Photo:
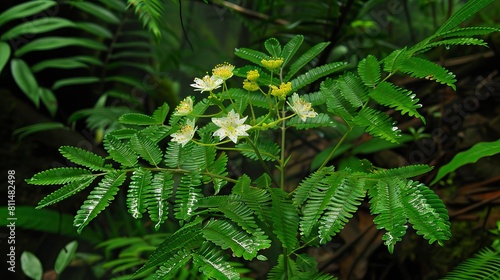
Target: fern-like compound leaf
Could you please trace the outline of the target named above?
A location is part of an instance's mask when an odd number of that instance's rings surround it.
[[[325,243],[331,240],[332,236],[339,232],[352,217],[354,212],[358,209],[362,199],[365,195],[364,180],[353,177],[336,178],[332,176],[324,180],[330,189],[325,192],[330,195],[325,198],[322,203],[326,203],[326,208],[319,222],[319,233],[320,243]],[[314,195],[320,196],[319,192]]]
[[[158,230],[161,224],[166,220],[168,216],[168,212],[169,204],[168,199],[170,199],[172,195],[174,184],[173,176],[171,173],[164,171],[155,173],[152,179],[150,188],[145,201],[150,219],[155,223],[155,229]]]
[[[128,167],[135,166],[138,161],[138,156],[135,152],[130,149],[128,141],[126,144],[113,135],[108,133],[104,138],[103,145],[104,143],[104,147],[109,154],[112,159],[117,162],[124,166]]]
[[[143,135],[139,133],[131,137],[130,144],[130,148],[135,152],[141,157],[147,161],[152,165],[157,166],[162,161],[163,154],[160,148],[152,141]]]
[[[403,63],[411,56],[411,52],[408,51],[405,46],[405,48],[397,50],[394,51],[390,54],[382,61],[383,63],[383,67],[384,71],[391,73],[393,73],[397,72]]]
[[[134,273],[134,276],[138,275],[149,269],[156,267],[162,264],[167,260],[171,258],[180,250],[185,250],[189,251],[200,247],[202,243],[203,239],[201,228],[202,219],[195,219],[195,220],[185,225],[163,241],[162,243],[158,245],[155,251],[151,255],[146,263]]]
[[[263,161],[274,161],[278,159],[278,155],[280,151],[280,146],[270,139],[260,139],[256,142],[254,144],[258,151]],[[259,157],[256,152],[254,148],[249,143],[245,142],[241,142],[235,146],[241,151],[243,155],[251,159],[255,160],[259,160]]]
[[[415,57],[411,57],[401,64],[399,70],[410,75],[410,76],[420,78],[425,78],[430,80],[434,80],[442,84],[446,84],[456,90],[455,83],[456,82],[455,75],[439,65],[425,59]]]
[[[209,278],[214,279],[226,280],[240,279],[240,276],[227,260],[228,256],[224,254],[225,253],[209,242],[204,242],[202,246],[198,252],[192,254],[193,260],[193,264],[198,267],[199,271]]]
[[[287,198],[287,194],[281,189],[273,188],[269,190],[271,194],[272,200],[272,205],[271,212],[272,210],[273,231],[281,242],[284,248],[293,249],[296,245],[298,241],[297,237],[299,221],[298,210],[296,206],[292,204],[291,200]]]
[[[395,126],[395,122],[393,122],[389,116],[383,112],[367,107],[364,107],[353,120],[355,124],[362,127],[366,127],[365,131],[371,134],[371,135],[379,137],[386,140],[394,143],[398,143],[398,140],[401,136],[401,131]]]
[[[318,113],[317,117],[311,118],[307,118],[305,122],[301,120],[299,116],[295,116],[290,119],[286,124],[290,126],[294,127],[299,130],[314,128],[321,127],[331,127],[336,125],[337,123],[333,121],[331,117],[327,114],[322,113]]]
[[[270,210],[271,206],[271,197],[269,193],[265,189],[261,189],[250,187],[251,181],[247,175],[242,175],[238,180],[232,190],[232,194],[237,195],[239,199],[245,203],[257,216],[260,220],[270,224],[272,215]]]
[[[54,204],[67,198],[81,191],[90,185],[96,177],[95,176],[88,178],[71,182],[62,187],[43,198],[37,205],[36,209],[40,209],[47,206]]]
[[[409,220],[415,230],[432,244],[432,243],[436,241],[442,246],[444,241],[448,240],[451,236],[450,225],[447,209],[442,201],[433,191],[423,184],[409,180],[405,184],[401,185],[403,199],[402,204]]]
[[[212,180],[215,193],[216,194],[218,194],[222,187],[223,187],[227,184],[226,180],[220,178],[220,177],[224,177],[228,175],[227,168],[227,166],[228,158],[226,153],[221,153],[221,155],[213,162],[208,165],[207,169],[208,171],[212,176],[211,180]],[[211,175],[206,175],[209,176]]]
[[[278,262],[269,272],[267,276],[268,280],[282,279],[286,279],[289,277],[293,279],[295,279],[295,277],[292,278],[291,276],[297,275],[299,271],[296,264],[292,259],[287,256],[288,260],[288,268],[285,268],[284,261],[284,257],[281,253],[278,257]],[[314,278],[308,278],[311,279],[316,279]]]
[[[489,27],[465,27],[463,28],[457,28],[446,32],[435,34],[428,39],[432,39],[439,38],[461,37],[469,37],[476,36],[485,35],[489,34],[493,32],[497,32],[498,30],[497,28]]]
[[[162,23],[162,18],[164,11],[164,6],[161,1],[153,0],[128,0],[128,7],[133,6],[134,10],[136,14],[142,22],[143,26],[147,26],[150,31],[158,38],[162,37],[161,36],[161,31],[160,27]]]
[[[105,209],[114,198],[118,191],[120,186],[122,185],[126,178],[126,172],[113,171],[113,172],[107,174],[98,185],[92,190],[84,203],[78,211],[74,219],[74,226],[78,227],[77,231],[80,234],[84,227],[90,223],[101,211]]]
[[[291,64],[289,70],[286,75],[284,79],[283,78],[284,82],[288,82],[295,74],[313,59],[327,47],[330,43],[328,42],[322,42],[312,47],[304,53],[296,60]]]
[[[283,48],[282,52],[283,62],[282,67],[285,67],[295,54],[303,43],[304,37],[303,35],[296,35],[288,42],[287,42]]]
[[[407,220],[402,201],[403,200],[400,188],[400,184],[403,183],[401,179],[396,177],[385,181],[381,180],[374,186],[369,189],[370,203],[370,211],[372,215],[376,215],[374,222],[377,228],[386,230],[382,238],[390,253],[393,253],[395,244],[400,241],[406,232],[407,226]]]
[[[486,47],[488,46],[486,42],[484,40],[475,38],[453,38],[451,39],[447,39],[427,44],[422,46],[418,45],[414,48],[411,50],[414,50],[416,54],[417,53],[423,53],[433,48],[441,46],[445,46],[448,47],[454,45],[473,45]]]
[[[158,108],[153,112],[152,117],[156,122],[156,123],[161,125],[162,124],[164,123],[168,114],[169,110],[170,109],[168,104],[165,102],[164,101],[163,105]]]
[[[260,249],[261,250],[270,247],[271,243],[265,236],[261,234],[256,237],[243,230],[233,223],[227,220],[224,219],[220,220],[210,220],[205,226],[203,230],[203,234],[206,239],[221,247],[224,250],[230,248],[235,256],[242,257],[247,260],[251,260],[256,257]]]
[[[120,123],[134,125],[153,125],[158,124],[158,121],[151,117],[147,115],[140,113],[126,113],[128,114],[123,114],[118,120]]]
[[[95,176],[89,170],[81,168],[64,167],[60,168],[55,168],[40,172],[36,174],[30,179],[26,180],[29,184],[40,185],[56,185],[70,183],[70,182],[83,180],[91,178]]]
[[[368,56],[359,62],[357,68],[358,74],[363,82],[367,87],[375,87],[380,81],[381,77],[380,66],[378,61],[376,57],[372,55],[368,55]]]
[[[369,176],[377,179],[387,179],[396,177],[408,179],[413,177],[427,173],[431,171],[433,167],[423,164],[419,164],[415,165],[411,165],[399,167],[397,168],[387,169],[380,171],[376,171]]]
[[[264,95],[260,92],[250,92],[242,89],[236,88],[230,88],[227,92],[227,96],[232,98],[237,101],[245,102],[252,105],[252,106],[262,108],[269,108],[269,103],[265,95]],[[224,94],[221,96],[225,96]]]
[[[74,163],[84,166],[92,170],[108,171],[112,168],[105,166],[104,167],[105,159],[93,153],[79,148],[68,146],[61,146],[59,149],[60,153],[66,158]]]
[[[353,107],[358,108],[364,105],[367,100],[367,89],[360,78],[351,72],[348,72],[343,75],[337,79],[337,84],[340,91],[342,95]]]
[[[317,188],[317,184],[321,184],[321,181],[328,175],[334,172],[334,166],[328,166],[324,168],[315,172],[307,178],[302,181],[294,192],[293,200],[295,205],[301,206],[308,199],[315,188]]]
[[[146,202],[151,184],[152,176],[152,172],[139,167],[134,170],[131,177],[131,182],[130,182],[126,201],[128,208],[128,212],[136,219],[141,218],[143,213],[146,211]]]
[[[180,220],[189,220],[192,216],[197,208],[198,202],[202,197],[201,188],[201,180],[202,176],[198,173],[190,173],[182,176],[175,195],[175,205],[174,209],[175,213],[175,217]]]
[[[338,85],[337,81],[331,79],[327,79],[320,84],[320,90],[324,97],[326,101],[328,111],[342,118],[346,123],[351,124],[353,123],[353,117],[356,113],[356,108],[350,104],[342,94]]]
[[[176,274],[179,270],[184,268],[191,259],[191,252],[186,250],[182,249],[177,252],[170,258],[162,264],[158,270],[157,269],[153,278],[154,280],[173,279],[175,278]]]
[[[393,108],[399,111],[403,114],[407,114],[410,116],[414,116],[419,118],[425,123],[425,118],[416,110],[422,107],[422,105],[418,103],[419,101],[412,92],[396,86],[390,83],[386,82],[381,82],[376,88],[370,91],[369,96],[380,104]]]
[[[301,88],[321,78],[330,74],[344,70],[350,65],[344,62],[334,62],[316,67],[297,77],[291,81],[292,87],[292,91],[296,91]]]
[[[483,8],[492,2],[494,0],[472,0],[467,2],[446,21],[436,32],[436,34],[440,34],[448,31],[456,27],[463,22]]]
[[[223,213],[225,217],[229,219],[235,223],[250,234],[254,232],[258,227],[254,219],[254,212],[247,205],[242,202],[233,201],[229,202],[229,201],[216,208]]]

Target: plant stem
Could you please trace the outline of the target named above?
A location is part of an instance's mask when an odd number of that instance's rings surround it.
[[[255,152],[259,160],[259,161],[268,175],[269,175],[273,183],[277,186],[279,186],[280,185],[276,182],[275,181],[272,174],[264,161],[261,156],[260,152],[253,142],[248,136],[247,138],[247,142],[251,145]]]
[[[284,173],[285,169],[285,143],[286,137],[285,139],[286,134],[286,130],[285,109],[285,104],[283,101],[282,110],[282,119],[283,117],[281,129],[282,130],[281,137],[281,149],[280,162],[279,160],[280,166],[280,187],[283,191],[284,189],[285,183],[284,185],[285,175]]]
[[[349,129],[342,137],[339,141],[334,148],[323,162],[321,166],[319,167],[318,171],[322,169],[322,168],[326,166],[326,165],[334,155],[337,150],[340,146],[345,140],[348,134],[352,131],[352,127],[349,127]]]

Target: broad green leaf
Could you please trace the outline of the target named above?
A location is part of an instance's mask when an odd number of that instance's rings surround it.
[[[436,183],[448,174],[469,163],[474,163],[478,160],[484,157],[491,156],[500,153],[500,140],[492,142],[481,142],[476,144],[468,150],[456,154],[450,162],[444,165],[439,169],[437,174],[434,180],[429,184],[432,185]]]
[[[36,79],[31,71],[31,70],[24,60],[20,59],[11,59],[11,72],[14,79],[16,83],[19,87],[34,104],[38,108],[40,99],[39,94],[39,87]]]
[[[372,55],[368,55],[368,56],[359,62],[357,70],[360,77],[364,84],[368,87],[372,87],[376,86],[379,82],[381,77],[380,66],[378,61],[377,58]]]
[[[31,179],[27,179],[28,184],[41,185],[51,185],[64,184],[75,181],[79,180],[88,179],[95,176],[89,170],[81,168],[67,167],[63,167],[59,168],[55,168],[43,171],[35,174]]]
[[[57,111],[58,107],[57,97],[55,95],[51,90],[46,88],[40,87],[39,90],[39,95],[40,99],[47,109],[52,117],[54,117]]]
[[[435,34],[439,35],[440,34],[450,30],[456,27],[463,22],[492,2],[494,0],[469,0],[457,11],[437,30]]]
[[[107,23],[113,24],[117,24],[121,21],[120,20],[114,13],[109,10],[104,8],[101,6],[94,3],[81,1],[77,2],[75,1],[71,1],[67,3],[73,6],[74,6],[83,11],[93,15],[94,16],[102,20]]]
[[[7,41],[20,36],[28,34],[38,34],[52,31],[58,29],[68,27],[73,27],[76,25],[71,21],[63,18],[53,17],[45,17],[43,18],[37,19],[30,21],[25,22],[14,27],[2,34],[1,39]]]
[[[14,53],[16,57],[18,57],[30,52],[37,51],[51,50],[71,46],[76,46],[99,50],[103,51],[108,48],[102,43],[97,41],[83,38],[61,37],[44,37],[42,38],[36,39],[24,45],[20,48]]]
[[[9,60],[10,59],[11,49],[8,43],[4,42],[0,42],[0,53],[2,54],[0,57],[0,76],[2,72],[2,71]]]
[[[298,50],[302,44],[304,37],[303,35],[296,35],[283,47],[282,56],[284,60],[282,66],[283,67],[285,67],[295,54]]]
[[[24,251],[21,255],[20,261],[21,263],[21,268],[24,274],[32,279],[37,280],[42,280],[43,272],[43,268],[41,263],[39,259],[32,253],[28,251]]]
[[[268,38],[264,43],[264,45],[266,49],[272,57],[281,57],[281,46],[279,41],[275,38]]]
[[[57,258],[55,262],[54,269],[59,276],[70,263],[72,261],[78,247],[78,242],[76,241],[72,241],[63,248],[59,253]]]
[[[4,25],[7,22],[15,19],[24,18],[37,14],[57,4],[57,2],[53,1],[29,1],[24,3],[16,5],[0,14],[0,26]],[[52,13],[46,13],[50,15]]]
[[[40,209],[47,206],[54,204],[67,198],[81,191],[90,185],[96,178],[96,176],[91,176],[93,177],[86,178],[79,180],[71,182],[62,187],[57,190],[46,196],[40,201],[36,207],[36,209]]]
[[[118,192],[120,186],[122,185],[126,178],[126,172],[115,171],[105,175],[101,182],[92,190],[86,200],[78,211],[74,221],[74,226],[78,227],[77,232],[81,233],[84,227],[90,223],[101,211],[105,209],[114,198]]]
[[[55,90],[59,89],[63,87],[72,86],[84,85],[85,84],[97,83],[101,80],[97,77],[70,77],[72,78],[68,78],[62,79],[57,81],[53,84],[52,89]]]

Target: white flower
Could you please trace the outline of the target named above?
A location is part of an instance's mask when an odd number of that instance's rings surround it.
[[[172,141],[181,144],[182,147],[190,141],[193,137],[195,132],[198,128],[199,127],[195,127],[195,119],[190,120],[187,120],[185,125],[181,127],[179,131],[172,134]]]
[[[220,140],[223,140],[226,136],[230,138],[236,144],[239,136],[247,136],[249,135],[246,131],[252,127],[244,123],[247,117],[240,119],[239,114],[234,112],[234,110],[230,110],[227,117],[217,118],[212,118],[213,123],[220,127],[216,132],[212,135],[220,137]]]
[[[318,114],[311,107],[311,103],[307,102],[303,99],[299,97],[297,93],[292,94],[292,101],[293,105],[288,102],[287,103],[291,108],[299,117],[303,122],[305,122],[307,117],[308,118],[313,118],[317,116]]]
[[[173,114],[176,116],[183,116],[187,115],[191,113],[193,109],[193,101],[191,97],[186,97],[185,99],[181,101],[179,105],[176,108],[176,112]]]
[[[196,83],[189,85],[195,88],[195,91],[201,91],[199,92],[207,91],[211,91],[220,87],[223,82],[224,82],[223,79],[214,76],[210,76],[206,75],[201,79],[199,78],[195,78],[194,81]]]

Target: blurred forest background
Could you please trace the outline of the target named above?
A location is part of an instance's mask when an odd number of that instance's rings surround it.
[[[88,193],[84,192],[47,209],[34,210],[34,206],[53,189],[27,185],[23,180],[45,169],[68,165],[57,151],[61,145],[72,145],[104,155],[101,142],[104,133],[119,128],[117,117],[126,112],[143,112],[149,114],[166,101],[172,109],[184,97],[194,93],[190,85],[194,78],[203,76],[217,64],[226,61],[240,67],[241,61],[232,54],[237,47],[259,48],[269,36],[285,42],[298,33],[305,35],[305,45],[299,53],[322,41],[332,42],[310,67],[334,61],[345,61],[354,64],[369,54],[382,58],[395,49],[413,45],[433,33],[465,1],[443,0],[344,0],[340,1],[272,0],[205,0],[163,1],[163,15],[153,20],[159,33],[150,32],[134,12],[134,5],[127,9],[127,0],[88,0],[84,1],[62,1],[35,14],[6,21],[0,17],[0,59],[7,64],[0,74],[1,169],[5,179],[8,170],[16,170],[17,255],[27,249],[39,257],[46,272],[44,279],[54,279],[53,264],[61,248],[72,240],[79,240],[78,261],[74,261],[60,279],[111,279],[121,274],[110,271],[118,265],[108,263],[120,253],[107,245],[96,246],[111,238],[129,237],[136,241],[154,245],[159,239],[150,223],[133,220],[123,209],[123,198],[112,205],[78,236],[71,220]],[[397,145],[374,140],[360,132],[335,160],[340,165],[351,157],[365,157],[379,167],[390,168],[407,164],[426,163],[436,168],[419,180],[429,185],[438,169],[458,153],[480,142],[498,140],[500,135],[500,34],[496,33],[486,38],[489,48],[463,46],[435,48],[427,57],[450,69],[458,78],[456,93],[446,86],[393,76],[392,81],[414,91],[423,106],[421,113],[428,120],[425,126],[420,120],[402,117],[397,121],[405,134],[404,143]],[[341,279],[438,279],[459,263],[493,241],[495,236],[490,233],[500,219],[500,154],[463,167],[432,187],[444,201],[449,210],[453,236],[442,248],[410,234],[397,246],[394,255],[389,254],[372,222],[368,209],[362,207],[356,216],[328,246],[308,252],[318,260],[322,272],[342,275]],[[470,20],[466,25],[500,27],[500,4],[497,0]],[[318,151],[330,146],[335,136],[313,137],[296,134],[296,146],[307,145]],[[315,154],[310,154],[295,162],[297,175],[310,165]],[[25,1],[0,1],[1,13]],[[15,274],[9,273],[5,279],[26,279],[19,268]],[[245,170],[245,163],[234,157],[231,164]],[[6,235],[2,232],[1,241],[3,260]],[[7,191],[1,188],[2,204],[6,203]],[[16,32],[8,32],[22,24],[27,25]],[[1,274],[7,273],[4,260]],[[12,52],[6,52],[5,43]]]

